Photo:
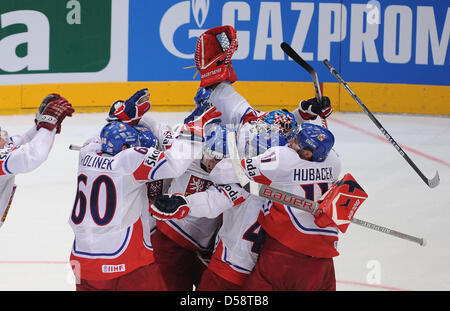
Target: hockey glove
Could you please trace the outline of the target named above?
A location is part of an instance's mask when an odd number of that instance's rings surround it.
[[[50,102],[58,100],[67,100],[59,95],[60,94],[54,93],[50,93],[52,94],[47,95],[42,101],[35,116],[34,122],[37,124],[39,119],[43,112],[46,107]]]
[[[210,103],[208,101],[212,91],[212,89],[199,88],[194,99],[196,106],[195,110],[187,117],[185,118],[183,123],[187,123],[192,121],[197,117],[201,115],[206,109],[210,107]]]
[[[67,116],[71,117],[74,109],[70,103],[65,99],[56,99],[58,100],[53,100],[48,103],[44,109],[42,113],[37,120],[37,128],[38,130],[43,127],[51,131],[56,128],[56,132],[57,134],[61,132],[61,126],[62,122]]]
[[[333,110],[332,109],[329,98],[323,95],[321,103],[316,98],[312,98],[305,101],[301,101],[299,105],[299,112],[301,116],[304,120],[315,120],[319,115],[323,120],[330,116]]]
[[[216,106],[212,106],[207,109],[199,116],[193,120],[185,124],[181,127],[180,134],[183,138],[202,142],[205,141],[205,127],[210,124],[215,123],[219,123],[221,120],[218,118],[223,114],[219,111],[216,111]]]
[[[106,120],[109,121],[121,121],[131,126],[137,124],[145,113],[151,108],[151,104],[149,101],[149,93],[147,88],[135,92],[135,94],[125,101],[119,100],[115,101],[111,106],[109,114]]]
[[[190,210],[186,200],[184,196],[180,194],[165,194],[163,195],[157,195],[154,201],[150,206],[149,210],[152,215],[157,219],[161,220],[176,219],[181,219],[187,216]]]
[[[332,186],[324,195],[320,202],[319,211],[315,216],[315,223],[320,227],[335,226],[343,233],[345,233],[356,212],[362,203],[367,199],[368,195],[356,181],[351,174],[346,174],[341,180],[334,184]]]

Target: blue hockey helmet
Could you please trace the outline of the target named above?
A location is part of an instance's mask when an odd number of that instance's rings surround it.
[[[210,158],[221,159],[228,157],[229,153],[227,145],[227,134],[231,129],[227,128],[227,126],[215,123],[207,127],[205,135],[205,144],[203,148],[203,152],[207,154]]]
[[[138,135],[139,145],[140,146],[148,148],[155,147],[153,148],[158,148],[158,141],[156,137],[152,132],[151,130],[146,127],[142,126],[134,126],[134,128],[138,131]]]
[[[138,145],[138,132],[132,127],[124,123],[116,121],[114,121],[106,124],[103,128],[100,134],[101,142],[102,143],[101,148],[102,152],[114,155],[118,153],[122,150],[123,145],[127,145],[129,147],[133,147]]]
[[[309,123],[303,123],[291,130],[287,137],[290,139],[297,136],[298,143],[301,150],[307,148],[313,151],[312,161],[320,162],[324,160],[328,155],[334,144],[335,139],[333,134],[327,129],[321,126],[315,124]]]
[[[290,130],[296,126],[296,122],[295,118],[293,114],[284,109],[280,109],[282,110],[276,110],[269,112],[261,118],[266,122],[266,123],[277,126],[279,129],[280,133],[285,134],[287,134]]]

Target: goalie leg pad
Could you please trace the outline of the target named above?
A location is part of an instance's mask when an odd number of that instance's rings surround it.
[[[346,174],[341,180],[333,185],[325,194],[319,206],[319,211],[316,215],[315,223],[320,227],[333,226],[337,227],[342,233],[345,233],[356,212],[363,202],[367,199],[368,195],[356,181],[351,174]]]

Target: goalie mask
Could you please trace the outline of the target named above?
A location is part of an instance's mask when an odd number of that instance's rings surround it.
[[[278,129],[278,132],[284,135],[286,135],[292,128],[296,126],[296,121],[294,115],[288,111],[284,109],[280,109],[282,110],[275,110],[270,112],[263,116],[263,121],[274,126]]]
[[[231,57],[237,49],[238,43],[236,35],[236,30],[231,26],[228,25],[224,26],[220,26],[209,29],[200,36],[197,42],[195,52],[195,64],[200,73],[201,81],[200,87],[206,87],[225,81],[233,82],[237,81],[237,77],[231,65]]]

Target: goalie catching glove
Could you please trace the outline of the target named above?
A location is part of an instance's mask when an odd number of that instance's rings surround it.
[[[51,94],[46,96],[42,102],[36,115],[35,122],[38,130],[43,127],[51,131],[56,128],[56,132],[57,134],[61,132],[61,126],[62,122],[67,116],[71,117],[74,111],[74,109],[70,103],[64,98],[57,94]]]
[[[157,220],[179,219],[186,217],[190,210],[187,202],[184,196],[180,194],[174,193],[176,194],[170,194],[158,195],[150,206],[149,211]]]
[[[323,120],[330,116],[333,110],[332,109],[329,98],[323,95],[322,101],[318,101],[315,97],[307,100],[301,101],[298,108],[300,116],[305,120],[315,120],[319,115]]]
[[[110,110],[107,120],[108,122],[113,121],[121,121],[131,126],[136,125],[141,119],[144,114],[151,108],[151,104],[149,101],[149,93],[147,87],[138,91],[128,99],[124,102],[123,100],[118,100],[113,103]]]
[[[205,88],[223,81],[228,81],[232,83],[238,80],[235,72],[232,67],[231,58],[238,47],[236,31],[232,26],[226,25],[214,27],[204,32],[198,39],[195,51],[195,64],[197,69],[200,73],[201,78],[201,82],[200,86]]]
[[[345,233],[356,212],[362,203],[367,199],[368,195],[356,181],[351,174],[346,174],[341,180],[334,184],[332,186],[324,195],[320,202],[319,210],[315,216],[315,223],[320,227],[335,226],[343,233]]]

